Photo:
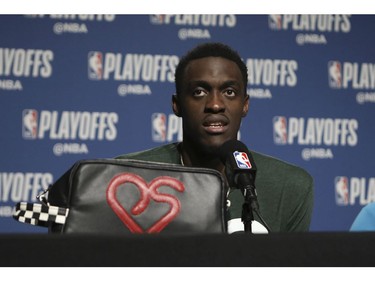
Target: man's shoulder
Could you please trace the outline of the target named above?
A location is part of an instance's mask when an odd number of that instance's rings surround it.
[[[180,164],[180,158],[177,145],[179,144],[177,143],[172,143],[164,145],[145,150],[117,156],[116,159],[131,159],[148,161],[157,162]]]
[[[259,152],[252,151],[253,157],[258,170],[258,173],[263,175],[263,176],[281,179],[290,180],[312,184],[313,180],[312,176],[303,168],[294,164],[288,162]]]

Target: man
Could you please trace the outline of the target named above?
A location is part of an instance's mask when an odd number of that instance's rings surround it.
[[[188,53],[180,60],[175,73],[176,94],[172,98],[172,107],[175,114],[183,119],[183,141],[179,143],[173,143],[145,151],[119,156],[122,159],[134,159],[170,163],[179,164],[187,166],[211,168],[220,171],[225,178],[224,166],[217,153],[222,144],[229,140],[236,140],[242,118],[247,115],[249,107],[249,97],[247,93],[247,68],[238,54],[229,47],[220,43],[206,43],[198,46]],[[257,172],[255,184],[257,191],[261,214],[273,233],[274,232],[308,231],[310,223],[313,203],[313,180],[307,172],[300,168],[260,153],[252,152],[257,168]],[[239,189],[231,188],[228,197],[228,232],[244,231],[241,219],[242,206],[244,198]],[[255,220],[262,221],[255,215]]]

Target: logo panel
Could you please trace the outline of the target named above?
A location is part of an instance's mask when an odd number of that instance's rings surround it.
[[[233,154],[235,158],[237,165],[240,169],[251,169],[252,167],[252,166],[246,153],[245,152],[241,152],[235,151]]]
[[[273,131],[274,143],[277,144],[283,145],[287,143],[287,121],[285,117],[283,116],[275,116],[273,119]]]
[[[101,80],[103,77],[103,56],[101,52],[94,51],[90,51],[88,55],[88,76],[90,80]]]
[[[158,142],[162,142],[166,141],[166,134],[167,128],[166,124],[167,120],[166,115],[163,113],[153,113],[152,116],[152,137],[153,141]]]
[[[282,19],[281,15],[269,15],[268,19],[269,27],[270,29],[277,30],[281,30],[282,26]]]
[[[335,178],[335,194],[336,204],[340,206],[347,206],[349,203],[349,195],[348,178],[344,176],[339,176]]]
[[[332,88],[338,89],[342,87],[342,70],[341,63],[337,61],[329,61],[328,66],[328,72],[329,86]]]
[[[38,113],[36,110],[32,109],[25,109],[24,111],[23,109],[22,120],[22,134],[23,138],[28,139],[35,139],[37,138],[38,120]]]

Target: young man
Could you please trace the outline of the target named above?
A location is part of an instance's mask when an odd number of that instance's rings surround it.
[[[225,178],[224,166],[217,153],[222,144],[229,140],[236,140],[242,118],[247,115],[249,107],[249,97],[247,93],[247,68],[237,53],[228,46],[218,43],[207,43],[198,46],[189,52],[180,60],[175,73],[176,94],[172,98],[172,105],[174,113],[183,119],[183,142],[170,144],[145,151],[119,156],[120,159],[134,159],[179,164],[187,166],[211,168],[220,171]],[[310,223],[313,204],[313,179],[307,172],[300,168],[260,153],[252,152],[253,157],[257,167],[257,172],[255,184],[261,213],[272,232],[308,231]],[[228,232],[244,231],[241,219],[242,206],[244,198],[239,189],[231,188],[228,197]],[[255,216],[255,220],[260,222],[259,217]]]

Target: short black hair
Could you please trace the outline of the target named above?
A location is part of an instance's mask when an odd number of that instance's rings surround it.
[[[212,43],[204,43],[197,46],[191,50],[184,56],[180,60],[176,68],[175,75],[175,81],[176,93],[179,94],[182,89],[183,78],[184,72],[188,64],[193,60],[209,57],[221,57],[232,61],[236,63],[240,70],[242,75],[243,80],[246,94],[247,90],[248,76],[246,64],[242,60],[240,56],[237,52],[227,45],[217,42]]]

